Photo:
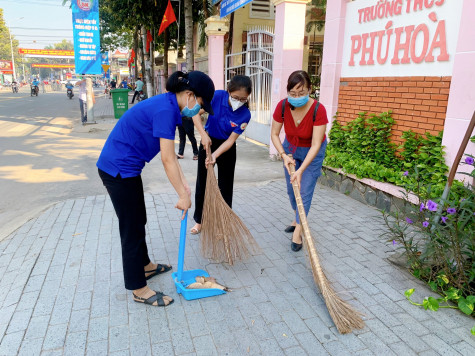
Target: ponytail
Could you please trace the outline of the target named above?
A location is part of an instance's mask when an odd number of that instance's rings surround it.
[[[189,87],[188,73],[184,73],[180,71],[175,71],[168,79],[166,85],[166,89],[168,92],[177,93],[181,92],[185,90],[191,90],[190,85]]]

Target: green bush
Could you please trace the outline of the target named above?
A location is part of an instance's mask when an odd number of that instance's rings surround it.
[[[344,126],[335,118],[329,134],[330,142],[327,149],[324,165],[336,168],[341,168],[344,172],[355,175],[359,178],[369,178],[383,182],[388,182],[400,186],[406,185],[408,179],[403,179],[405,175],[412,176],[416,168],[424,179],[421,184],[433,186],[430,193],[434,196],[440,196],[446,183],[446,175],[448,168],[445,164],[442,142],[442,131],[436,136],[426,133],[423,137],[410,130],[403,133],[402,137],[404,141],[403,145],[397,147],[390,140],[392,134],[391,130],[394,122],[390,111],[378,115],[372,114],[368,117],[367,113],[359,113],[358,117]]]

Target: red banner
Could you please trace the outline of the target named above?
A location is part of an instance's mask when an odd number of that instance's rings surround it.
[[[19,54],[21,54],[30,57],[67,57],[74,58],[74,50],[62,50],[40,49],[31,49],[19,48],[18,50]]]
[[[1,60],[0,61],[0,74],[13,74],[13,68],[12,63],[11,61]]]
[[[34,68],[60,68],[64,69],[73,68],[76,66],[73,64],[58,64],[40,63],[33,63],[31,66]]]

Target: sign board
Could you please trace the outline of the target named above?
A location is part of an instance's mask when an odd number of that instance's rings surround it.
[[[110,73],[109,69],[110,67],[109,56],[109,52],[103,52],[105,53],[101,53],[101,65],[102,69],[101,73],[104,77],[106,79],[110,79]]]
[[[101,66],[100,40],[99,23],[99,0],[71,0],[72,8],[73,33],[74,41],[75,63],[77,73],[94,74],[101,74],[102,69]]]
[[[1,60],[0,61],[0,74],[13,74],[13,68],[12,63],[11,61]]]
[[[59,68],[64,69],[73,68],[76,66],[73,64],[58,64],[40,63],[32,63],[31,66],[33,68]]]
[[[399,76],[451,76],[459,30],[463,1],[435,0],[359,0],[347,3],[342,68],[342,77],[376,77]]]
[[[240,8],[251,2],[253,0],[222,0],[221,3],[220,18],[224,17],[230,14]]]
[[[41,49],[33,49],[19,48],[18,50],[19,54],[24,55],[25,57],[48,58],[68,58],[73,59],[74,57],[74,51],[72,50],[63,50]]]

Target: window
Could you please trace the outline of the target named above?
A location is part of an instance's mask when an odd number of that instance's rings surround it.
[[[319,78],[321,73],[321,60],[323,49],[323,43],[321,42],[310,42],[309,46],[308,69],[308,73],[312,78]]]
[[[271,0],[253,0],[250,4],[250,11],[249,18],[270,19],[274,19],[275,17],[275,8]]]

